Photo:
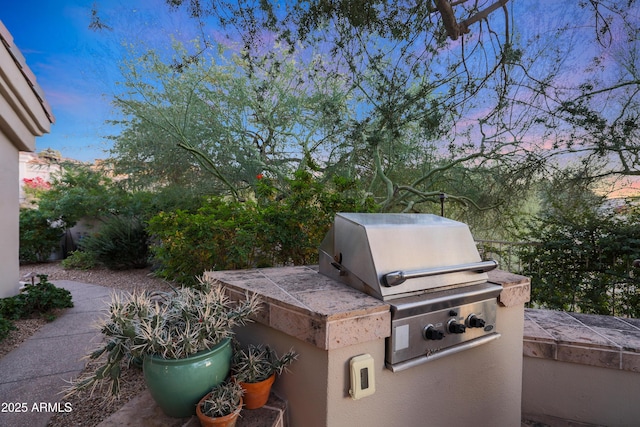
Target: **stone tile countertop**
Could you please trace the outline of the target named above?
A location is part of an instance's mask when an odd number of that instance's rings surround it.
[[[526,309],[525,314],[523,351],[525,356],[536,358],[544,358],[567,362],[629,371],[640,372],[640,319],[633,319],[599,315],[572,313],[539,309]]]
[[[492,270],[488,272],[488,280],[489,282],[501,285],[503,289],[498,298],[499,303],[503,306],[508,307],[521,306],[525,303],[530,301],[530,293],[531,287],[530,282],[530,278],[501,270]]]
[[[288,267],[206,272],[205,275],[218,280],[225,284],[232,299],[241,298],[246,291],[258,293],[266,306],[254,320],[325,350],[339,348],[390,336],[390,308],[388,304],[318,273],[317,267],[296,266]]]
[[[391,335],[391,317],[390,306],[384,302],[318,273],[318,266],[287,267],[205,272],[206,276],[216,279],[225,284],[232,299],[242,298],[247,291],[259,294],[264,302],[265,308],[256,316],[256,321],[316,346],[325,350],[335,349],[369,341],[386,338]],[[506,307],[523,303],[529,300],[529,278],[498,271],[490,272],[489,280],[505,287],[498,300]]]

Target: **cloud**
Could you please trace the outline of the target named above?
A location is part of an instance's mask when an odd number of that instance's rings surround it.
[[[50,90],[46,92],[47,101],[53,106],[68,109],[85,107],[89,104],[94,104],[95,99],[84,94],[70,92],[61,88],[58,89]],[[85,115],[87,111],[80,112]]]

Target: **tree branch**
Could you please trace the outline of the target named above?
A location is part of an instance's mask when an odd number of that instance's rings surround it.
[[[500,0],[465,20],[459,23],[456,20],[452,5],[448,0],[435,0],[436,7],[441,14],[443,23],[448,36],[453,40],[457,40],[460,35],[469,33],[469,27],[473,24],[481,20],[486,19],[489,15],[500,7],[504,7],[509,0]]]

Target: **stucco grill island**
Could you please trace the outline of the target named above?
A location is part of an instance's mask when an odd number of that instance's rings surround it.
[[[339,213],[319,250],[319,265],[274,267],[245,270],[209,271],[206,276],[222,281],[232,299],[242,299],[247,292],[259,294],[265,306],[253,323],[238,330],[237,337],[241,343],[265,342],[281,353],[293,348],[301,355],[290,373],[277,380],[273,391],[285,398],[291,426],[338,427],[349,425],[389,426],[456,425],[496,426],[519,425],[521,418],[522,374],[522,336],[525,304],[531,286],[528,278],[497,269],[495,262],[481,259],[467,225],[441,217],[422,214],[375,214]]]

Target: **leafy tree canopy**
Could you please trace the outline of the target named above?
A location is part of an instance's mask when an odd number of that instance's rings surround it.
[[[340,174],[360,179],[365,190],[375,195],[385,210],[434,210],[443,191],[456,215],[489,208],[510,212],[533,180],[565,168],[568,163],[589,165],[581,179],[588,181],[616,175],[635,175],[640,170],[638,128],[638,20],[636,3],[596,0],[574,4],[569,12],[565,4],[520,5],[515,2],[442,1],[395,2],[385,1],[239,2],[167,0],[172,9],[187,9],[203,34],[196,47],[177,47],[173,59],[162,58],[150,51],[128,66],[126,87],[133,92],[115,100],[127,117],[127,126],[114,149],[142,165],[152,162],[165,165],[164,179],[202,184],[205,170],[214,176],[217,190],[239,196],[259,172],[282,178],[298,168],[309,168],[321,174]],[[233,53],[219,51],[206,28],[226,28],[228,39],[218,41],[232,46]],[[147,140],[149,154],[125,147],[125,141]],[[182,157],[190,163],[188,176],[177,165]]]
[[[81,218],[98,218],[116,212],[123,206],[122,202],[125,196],[121,190],[114,186],[111,179],[101,173],[81,164],[68,164],[62,170],[60,174],[53,177],[51,188],[42,194],[38,204],[38,211],[56,225],[60,224],[64,228],[73,227]]]
[[[341,123],[348,118],[347,101],[348,93],[341,78],[318,76],[326,66],[324,58],[317,57],[304,64],[286,52],[274,50],[250,64],[240,56],[221,48],[208,50],[191,63],[180,62],[188,55],[187,48],[176,42],[174,58],[164,59],[155,51],[149,50],[140,57],[124,64],[125,92],[113,101],[126,118],[118,123],[123,129],[121,134],[115,137],[113,150],[117,171],[127,173],[139,186],[164,185],[200,186],[218,193],[228,193],[240,198],[245,189],[255,187],[258,175],[263,174],[281,182],[299,169],[314,168],[318,159],[330,156],[344,144],[346,128]]]

